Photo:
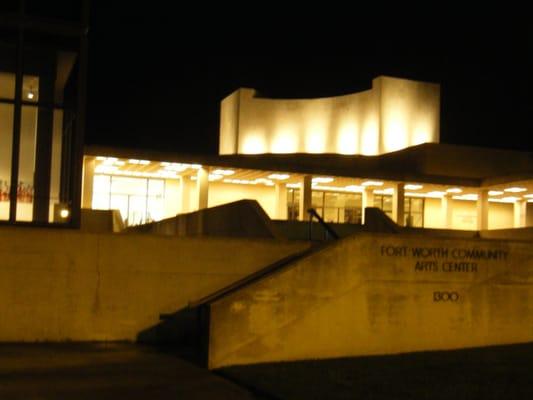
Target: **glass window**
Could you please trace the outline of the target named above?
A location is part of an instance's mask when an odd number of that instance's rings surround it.
[[[110,180],[111,177],[106,175],[95,175],[93,181],[93,189],[92,208],[95,209],[106,210],[110,209],[110,189],[111,185]]]
[[[423,220],[424,203],[424,199],[420,198],[406,197],[404,203],[404,208],[405,226],[418,227],[423,227],[424,219]]]
[[[385,214],[391,218],[392,218],[392,196],[390,195],[374,195],[374,207],[380,208]]]
[[[287,200],[288,208],[288,220],[298,220],[299,218],[299,189],[288,189],[287,191],[288,201]]]
[[[10,104],[4,104],[0,103],[0,220],[9,220],[9,197],[11,177],[12,142],[14,106]]]
[[[33,106],[23,106],[21,114],[20,142],[19,157],[18,185],[17,188],[17,202],[16,221],[31,221],[33,217],[34,187],[35,155],[37,126],[38,108]]]
[[[362,222],[362,195],[358,193],[352,194],[345,194],[339,195],[344,198],[344,206],[340,213],[340,222],[348,223],[361,224]]]
[[[94,175],[93,188],[92,208],[97,209],[114,209],[119,210],[122,218],[127,226],[136,225],[163,219],[165,214],[164,202],[165,194],[165,181],[161,179],[134,178],[118,176],[98,175]]]
[[[23,75],[22,96],[22,100],[26,102],[38,102],[39,98],[39,76]]]

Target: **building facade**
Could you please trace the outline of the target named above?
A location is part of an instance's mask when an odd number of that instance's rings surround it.
[[[85,119],[84,115],[85,97],[88,1],[57,2],[23,1],[24,0],[3,2],[0,6],[0,222],[15,224],[36,224],[40,225],[57,224],[72,226],[79,224],[80,204],[80,184]]]

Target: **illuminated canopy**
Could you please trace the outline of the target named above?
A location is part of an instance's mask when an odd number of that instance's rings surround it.
[[[313,99],[270,99],[257,97],[254,89],[239,89],[223,100],[221,106],[221,120],[219,154],[311,153],[323,153],[377,155],[428,142],[439,143],[439,119],[440,97],[439,85],[435,84],[381,76],[374,79],[370,90],[342,96]]]

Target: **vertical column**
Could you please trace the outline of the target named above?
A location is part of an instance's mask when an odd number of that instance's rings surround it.
[[[287,202],[287,192],[286,185],[283,183],[279,182],[275,184],[275,208],[276,212],[275,219],[286,220],[287,218],[288,207]]]
[[[488,189],[482,189],[478,191],[477,210],[477,230],[488,230]]]
[[[85,209],[91,209],[92,207],[93,187],[94,173],[96,161],[94,157],[86,157],[84,161],[83,167],[82,194],[82,202],[81,207]]]
[[[452,194],[448,193],[441,198],[441,225],[443,229],[452,229]]]
[[[299,210],[299,218],[301,221],[305,221],[309,220],[309,215],[307,211],[312,205],[311,193],[312,189],[312,178],[309,174],[305,176],[303,176],[300,182],[300,187]]]
[[[521,228],[526,226],[526,219],[527,201],[526,201],[522,199],[514,202],[514,228]]]
[[[368,207],[373,207],[374,205],[374,196],[373,189],[371,188],[367,187],[363,190],[362,195],[362,222],[364,225],[365,221],[365,209]]]
[[[180,204],[179,213],[186,213],[190,211],[190,202],[192,186],[192,182],[189,176],[182,176],[180,180],[179,186],[180,196]]]
[[[204,167],[198,169],[197,174],[196,186],[197,192],[197,210],[204,209],[208,207],[208,201],[209,173],[208,168]]]
[[[404,183],[397,183],[394,187],[392,202],[392,211],[393,219],[397,225],[403,226],[405,221],[404,220]]]

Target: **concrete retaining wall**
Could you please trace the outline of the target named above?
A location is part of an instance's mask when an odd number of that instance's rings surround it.
[[[305,248],[308,244],[301,242],[289,242],[264,239],[206,238],[183,238],[130,234],[93,234],[63,229],[47,229],[8,227],[0,227],[0,341],[134,340],[139,332],[158,323],[160,314],[175,312],[193,301],[205,296],[283,257]]]
[[[209,368],[216,368],[233,365],[308,359],[318,359],[503,344],[533,341],[533,248],[530,242],[496,240],[432,238],[428,235],[360,233],[342,240],[260,281],[236,291],[212,303],[210,311]]]

